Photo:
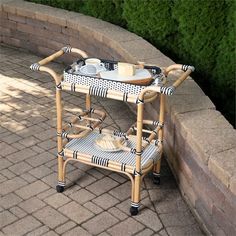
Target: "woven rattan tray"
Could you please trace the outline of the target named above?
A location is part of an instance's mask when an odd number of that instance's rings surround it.
[[[80,67],[84,66],[85,64],[85,60],[81,59],[71,65],[64,70],[64,80],[65,82],[83,84],[83,79],[84,77],[93,79],[98,80],[96,79],[104,80],[108,80],[109,82],[109,78],[103,78],[99,75],[101,74],[95,75],[87,75],[80,73],[74,71],[73,68],[76,64]],[[161,77],[164,77],[160,68],[155,66],[148,66],[144,65],[143,69],[149,71],[151,76],[147,78],[140,80],[134,80],[114,81],[113,79],[113,82],[131,84],[143,86],[147,86],[153,83]],[[101,59],[100,58],[102,66],[104,67],[106,71],[116,71],[118,67],[118,63],[117,61],[113,61]]]

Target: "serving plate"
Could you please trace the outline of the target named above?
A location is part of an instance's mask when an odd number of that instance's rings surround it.
[[[127,76],[119,75],[117,69],[113,70],[107,71],[101,71],[99,74],[101,78],[107,79],[115,81],[123,82],[127,83],[143,85],[148,85],[153,81],[152,74],[146,69],[136,69],[135,75],[131,76]]]
[[[115,143],[111,144],[114,145],[113,148],[109,148],[109,144],[107,143],[107,146],[102,146],[101,142],[111,142],[113,142],[109,140],[109,141],[105,139],[109,136],[105,135],[103,135],[101,136],[95,140],[95,147],[98,149],[102,151],[109,152],[117,152],[122,150],[122,146],[127,146],[127,143],[124,138],[120,137],[112,136],[114,142],[120,142],[120,144],[118,145],[113,144]]]

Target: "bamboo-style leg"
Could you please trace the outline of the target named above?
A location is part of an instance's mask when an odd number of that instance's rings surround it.
[[[57,118],[57,135],[58,133],[57,140],[58,159],[58,184],[56,187],[57,192],[62,192],[64,191],[65,181],[65,177],[63,169],[64,169],[63,151],[63,147],[62,138],[60,134],[62,133],[62,112],[61,93],[61,89],[59,88],[57,88],[56,93],[56,100]]]
[[[86,94],[86,110],[88,110],[88,112],[91,108],[91,96],[88,94]],[[88,119],[87,124],[88,125],[92,124],[91,123]],[[91,113],[89,113],[88,117],[91,117]]]
[[[137,110],[137,130],[136,149],[135,151],[136,155],[136,161],[134,175],[134,185],[133,198],[131,201],[131,206],[130,211],[131,215],[137,215],[138,213],[140,198],[141,179],[142,171],[141,165],[142,145],[142,138],[143,118],[143,108],[144,106],[143,99],[141,99],[138,101]]]
[[[141,176],[140,174],[136,174],[134,177],[134,178],[133,195],[131,199],[131,205],[130,212],[132,216],[135,215],[139,214],[138,213],[140,201],[141,182]]]
[[[134,188],[135,190],[134,182],[134,178],[132,174],[131,188],[131,204],[134,200]]]
[[[160,174],[161,166],[162,150],[161,151],[160,158],[154,166],[153,169],[153,180],[154,184],[160,185]],[[161,94],[160,97],[160,107],[159,122],[160,124],[164,124],[164,120],[165,104],[165,95]],[[158,132],[158,144],[161,149],[162,149],[163,145],[162,146],[163,136],[163,126]]]
[[[32,64],[30,67],[31,70],[36,71],[38,70],[41,71],[49,73],[53,78],[55,81],[57,90],[56,91],[56,97],[57,119],[57,134],[58,166],[58,184],[56,188],[58,192],[62,192],[64,190],[65,182],[65,174],[63,170],[64,166],[64,162],[63,157],[64,157],[63,150],[63,144],[61,134],[62,136],[62,116],[61,95],[61,91],[62,87],[61,86],[62,76],[58,75],[56,72],[49,68],[44,66],[45,65],[55,59],[61,56],[65,53],[68,53],[73,52],[78,54],[85,58],[89,57],[88,56],[85,52],[79,49],[73,48],[69,46],[65,47],[62,48],[62,49],[51,55],[41,60],[37,63]]]
[[[153,183],[157,185],[160,185],[160,176],[161,162],[161,157],[154,166],[153,169]]]

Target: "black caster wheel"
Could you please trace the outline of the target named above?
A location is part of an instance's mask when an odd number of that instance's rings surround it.
[[[153,174],[153,183],[156,185],[160,185],[161,179],[160,180],[160,175],[157,175]]]
[[[64,190],[64,186],[57,185],[56,187],[56,191],[59,193],[62,193]]]
[[[135,207],[131,206],[130,209],[131,216],[133,216],[137,215],[139,211],[138,208],[139,207]]]

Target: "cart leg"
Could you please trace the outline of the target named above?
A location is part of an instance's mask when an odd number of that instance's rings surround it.
[[[157,185],[160,185],[160,177],[161,161],[163,150],[163,143],[162,145],[163,140],[163,136],[164,132],[163,127],[164,122],[165,108],[165,96],[166,95],[162,94],[160,96],[160,108],[159,121],[161,125],[162,123],[161,129],[159,129],[158,134],[158,143],[161,150],[160,157],[160,158],[154,166],[153,171],[153,183]]]
[[[153,183],[157,185],[160,185],[160,180],[161,182],[160,176],[161,162],[161,157],[154,166],[153,169]]]
[[[65,183],[64,165],[64,161],[62,156],[58,155],[58,183],[56,187],[57,192],[59,192],[60,193],[64,191]]]
[[[130,212],[132,216],[137,215],[139,211],[140,197],[141,181],[141,176],[139,175],[135,175],[134,180],[134,186],[132,187],[132,191],[133,193],[131,199],[131,203]]]
[[[62,192],[64,191],[65,183],[64,167],[63,152],[63,148],[62,135],[61,137],[62,131],[62,104],[61,99],[62,101],[61,94],[61,90],[60,86],[55,86],[57,87],[56,92],[56,99],[57,117],[57,140],[58,162],[58,184],[56,187],[57,192]]]
[[[91,108],[91,96],[88,94],[86,94],[86,105],[85,103],[86,107],[86,110],[90,110]],[[89,121],[87,121],[87,125],[90,125],[92,123]],[[88,117],[91,117],[91,114],[88,114]]]

